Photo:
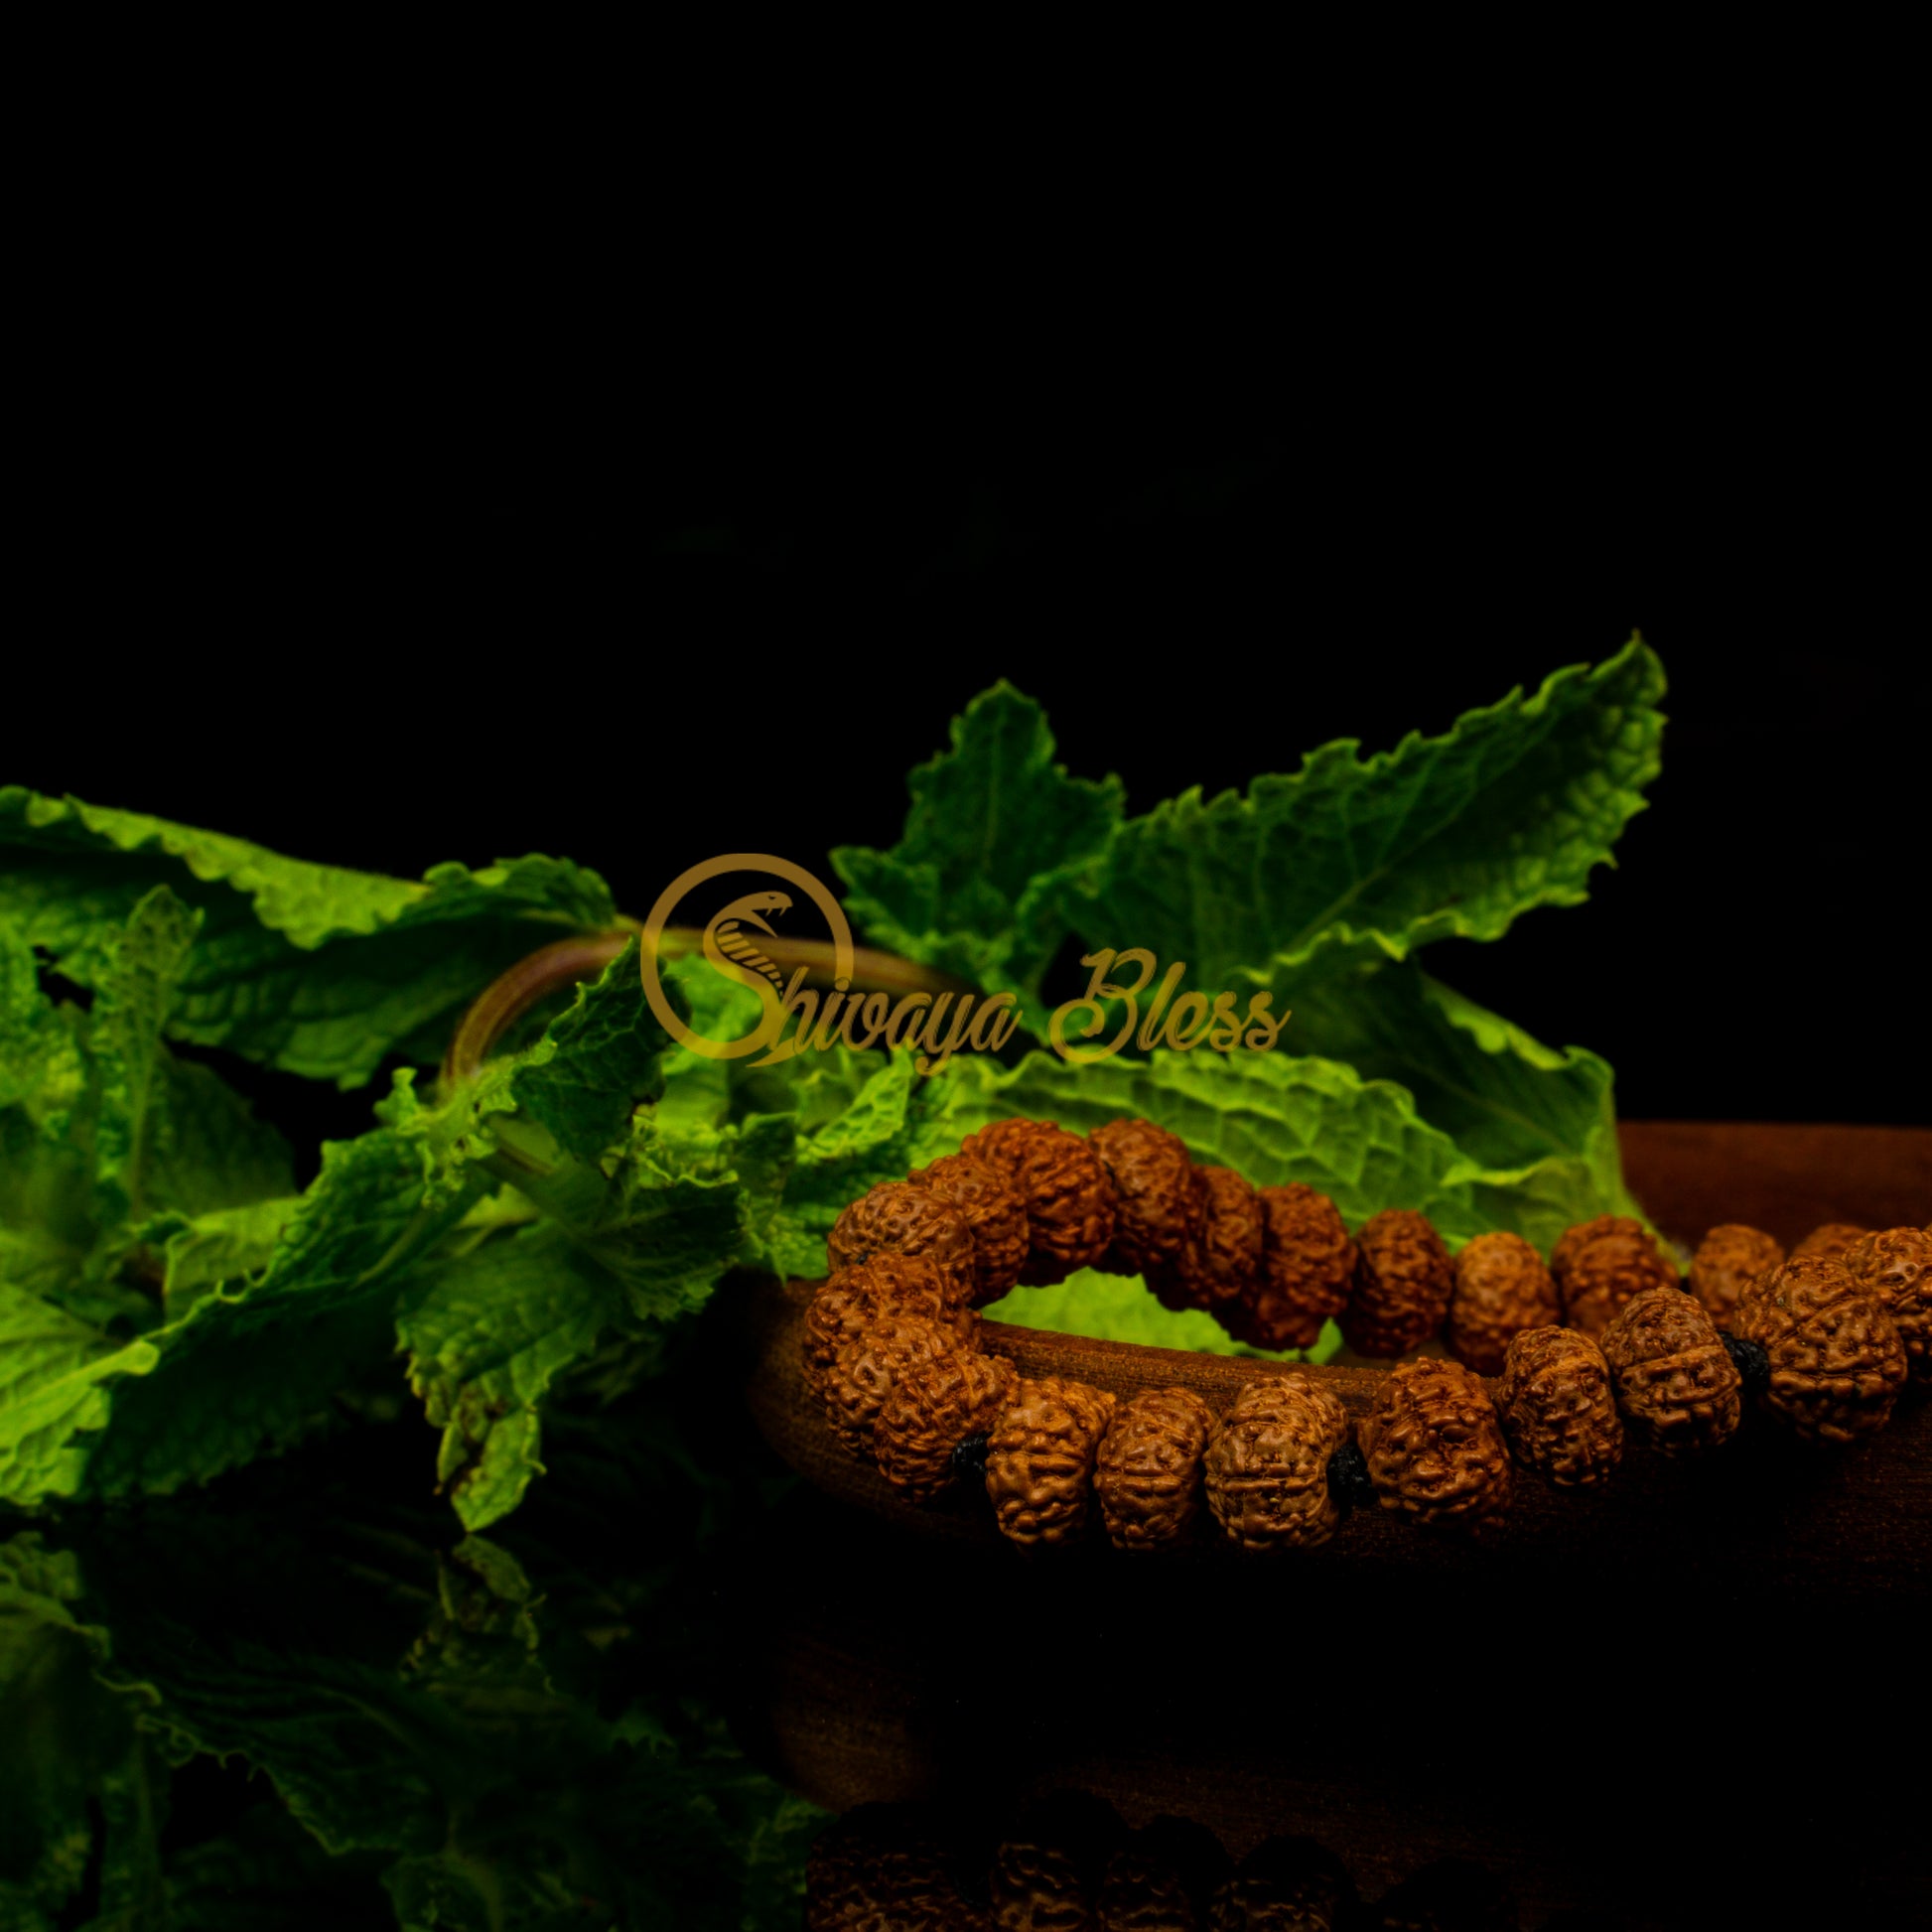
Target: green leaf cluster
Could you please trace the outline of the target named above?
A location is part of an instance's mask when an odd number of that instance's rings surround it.
[[[463,1008],[504,967],[560,934],[613,929],[618,913],[594,873],[540,856],[403,881],[302,863],[215,833],[13,788],[0,795],[0,1500],[17,1506],[170,1492],[393,1405],[400,1380],[442,1436],[435,1479],[472,1532],[503,1519],[543,1466],[545,1409],[588,1380],[612,1397],[661,1363],[663,1343],[738,1266],[814,1277],[841,1207],[1010,1111],[1085,1126],[1143,1113],[1256,1180],[1309,1180],[1358,1220],[1390,1204],[1424,1208],[1455,1243],[1487,1227],[1515,1227],[1546,1247],[1569,1221],[1631,1206],[1620,1180],[1610,1069],[1585,1048],[1551,1049],[1425,971],[1421,949],[1445,937],[1494,938],[1527,909],[1581,898],[1657,767],[1662,671],[1636,638],[1623,650],[1368,758],[1348,740],[1213,800],[1192,792],[1130,817],[1119,780],[1068,776],[1038,706],[1004,684],[969,705],[944,752],[912,773],[905,835],[890,853],[846,847],[835,858],[872,939],[987,988],[1016,992],[1038,1027],[1048,967],[1071,946],[1147,946],[1205,990],[1268,991],[1290,1018],[1276,1051],[1126,1056],[1077,1070],[1044,1053],[1005,1068],[970,1057],[927,1079],[906,1055],[834,1049],[765,1068],[703,1058],[672,1042],[643,999],[635,946],[453,1090],[428,1077]],[[288,1149],[220,1078],[221,1054],[349,1085],[391,1068],[368,1131],[323,1150],[316,1179],[297,1192]],[[1212,1347],[1186,1319],[1136,1308],[1094,1279],[1005,1305],[1012,1317]],[[751,995],[688,958],[666,969],[672,996],[707,1034],[738,1031]]]
[[[1584,1047],[1553,1049],[1425,971],[1419,953],[1444,938],[1493,940],[1533,907],[1578,903],[1659,769],[1664,680],[1656,655],[1635,637],[1606,662],[1558,670],[1538,689],[1465,714],[1442,737],[1411,735],[1390,751],[1365,757],[1354,739],[1319,747],[1292,770],[1206,800],[1195,790],[1129,817],[1116,780],[1097,785],[1064,773],[1040,708],[1005,684],[975,701],[954,725],[950,749],[915,772],[904,838],[889,852],[847,847],[833,856],[870,935],[909,957],[1020,995],[1035,1032],[1045,1035],[1047,970],[1068,955],[1146,947],[1165,969],[1184,961],[1188,988],[1247,996],[1265,989],[1286,1021],[1275,1052],[1106,1061],[1076,1074],[1044,1057],[991,1088],[1002,1106],[1091,1125],[1128,1110],[1168,1121],[1201,1153],[1261,1180],[1297,1178],[1330,1191],[1352,1219],[1394,1204],[1425,1206],[1454,1242],[1488,1227],[1513,1227],[1546,1245],[1573,1219],[1636,1210],[1622,1183],[1610,1067]],[[1129,1338],[1201,1345],[1182,1319],[1136,1310],[1098,1285],[1010,1298],[1001,1314]]]
[[[1352,1223],[1390,1205],[1424,1210],[1453,1245],[1500,1226],[1547,1247],[1574,1220],[1625,1210],[1609,1067],[1584,1047],[1550,1048],[1428,971],[1423,950],[1446,938],[1496,939],[1526,910],[1580,900],[1658,768],[1662,670],[1638,639],[1622,651],[1368,758],[1348,740],[1213,800],[1190,793],[1131,816],[1120,781],[1068,775],[1038,706],[1004,684],[969,704],[944,752],[912,773],[905,835],[892,851],[839,851],[852,908],[876,943],[1020,1001],[1037,1032],[1056,961],[1102,947],[1146,946],[1206,992],[1267,993],[1290,1018],[1276,1050],[1130,1055],[1077,1067],[1044,1050],[918,1075],[910,1054],[836,1048],[768,1067],[705,1058],[672,1041],[644,1000],[635,942],[452,1083],[436,1072],[460,1015],[502,970],[555,939],[622,926],[597,875],[539,855],[402,881],[295,861],[222,835],[17,788],[0,789],[0,1509],[36,1513],[0,1546],[0,1927],[203,1928],[382,1922],[423,1929],[677,1924],[758,1932],[796,1922],[802,1854],[816,1815],[745,1764],[690,1673],[706,1642],[704,1534],[758,1507],[679,1434],[669,1399],[702,1360],[700,1315],[733,1269],[817,1277],[844,1204],[1017,1112],[1087,1130],[1127,1113],[1169,1126],[1199,1160],[1321,1188]],[[1235,1348],[1206,1317],[1166,1312],[1136,1284],[1090,1273],[1002,1303],[998,1317],[1189,1348]],[[221,1074],[240,1059],[280,1074],[382,1089],[364,1133],[324,1146],[304,1187],[288,1146]],[[198,1844],[165,1834],[173,1768],[199,1756],[246,1764],[273,1792]],[[665,968],[672,1003],[713,1037],[743,1032],[754,996],[689,958]]]
[[[732,1478],[678,1473],[688,1452],[653,1402],[580,1451],[579,1478],[638,1534],[614,1540],[602,1511],[553,1512],[516,1544],[443,1534],[445,1519],[349,1471],[327,1446],[232,1477],[218,1510],[180,1497],[114,1522],[87,1517],[0,1542],[0,1924],[43,1932],[77,1923],[146,1932],[364,1924],[494,1932],[680,1924],[699,1932],[788,1932],[800,1910],[804,1852],[823,1815],[748,1765],[716,1713],[726,1665],[690,1587],[711,1559],[694,1488],[736,1492]],[[258,1796],[236,1818],[167,1833],[173,1770],[196,1759],[247,1772]]]

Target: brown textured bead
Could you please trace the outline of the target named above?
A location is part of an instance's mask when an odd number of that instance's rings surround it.
[[[1694,1296],[1674,1287],[1647,1291],[1628,1303],[1602,1332],[1598,1344],[1608,1366],[1621,1415],[1632,1436],[1669,1455],[1716,1448],[1735,1432],[1741,1418],[1741,1381],[1708,1311]]]
[[[1724,1224],[1710,1229],[1694,1256],[1688,1280],[1689,1289],[1711,1314],[1717,1326],[1725,1326],[1738,1300],[1754,1281],[1786,1259],[1783,1247],[1769,1234],[1744,1224]]]
[[[805,1864],[805,1932],[984,1932],[985,1918],[965,1902],[949,1869],[945,1850],[922,1817],[906,1808],[868,1803],[834,1820],[813,1840]]]
[[[985,1481],[1001,1531],[1014,1541],[1024,1545],[1062,1543],[1072,1538],[1085,1523],[1091,1494],[1095,1452],[1117,1403],[1113,1395],[1068,1379],[1045,1376],[1036,1380],[1022,1379],[989,1438]]]
[[[1456,1361],[1425,1357],[1393,1367],[1374,1410],[1359,1426],[1360,1443],[1382,1506],[1426,1524],[1479,1526],[1500,1516],[1507,1504],[1512,1479],[1508,1451],[1492,1402],[1480,1378]]]
[[[989,1434],[1018,1387],[1018,1372],[1010,1361],[983,1353],[954,1350],[903,1364],[877,1415],[872,1432],[873,1454],[880,1470],[894,1485],[920,1501],[931,1501],[949,1490],[954,1482],[953,1450],[970,1437]]]
[[[1624,1440],[1608,1369],[1598,1346],[1581,1331],[1548,1324],[1519,1333],[1508,1345],[1497,1402],[1503,1429],[1516,1462],[1559,1487],[1585,1487],[1604,1480],[1619,1462]]]
[[[972,1234],[975,1262],[974,1302],[978,1307],[1001,1298],[1015,1285],[1029,1253],[1031,1236],[1025,1203],[1010,1177],[998,1169],[963,1152],[943,1158],[911,1173],[908,1180],[941,1196],[963,1216]]]
[[[822,1399],[831,1428],[850,1451],[865,1458],[871,1456],[873,1424],[902,1370],[912,1362],[957,1350],[959,1345],[954,1327],[940,1319],[916,1313],[887,1312],[842,1346],[822,1388]]]
[[[1182,1141],[1148,1120],[1123,1118],[1095,1130],[1088,1138],[1113,1183],[1118,1203],[1112,1250],[1103,1265],[1111,1273],[1134,1276],[1177,1259],[1185,1245],[1201,1233],[1204,1205],[1201,1184]]]
[[[1237,1339],[1268,1349],[1306,1348],[1317,1341],[1323,1324],[1346,1305],[1359,1254],[1330,1198],[1302,1183],[1288,1183],[1258,1189],[1264,1224],[1263,1260],[1253,1290],[1236,1305],[1215,1311],[1223,1325]]]
[[[1898,1330],[1907,1355],[1909,1373],[1914,1380],[1932,1380],[1932,1232],[1907,1226],[1868,1233],[1845,1255],[1846,1266],[1863,1290],[1882,1303]]]
[[[1790,1258],[1838,1258],[1845,1254],[1871,1230],[1852,1224],[1833,1223],[1816,1227],[1792,1249]]]
[[[1560,1286],[1574,1260],[1587,1247],[1606,1235],[1632,1236],[1647,1241],[1651,1238],[1642,1222],[1630,1216],[1604,1214],[1569,1227],[1559,1239],[1551,1254],[1551,1269]]]
[[[1213,1932],[1339,1932],[1339,1928],[1356,1925],[1357,1893],[1344,1865],[1331,1853],[1307,1838],[1272,1838],[1253,1850],[1215,1895]]]
[[[988,1873],[988,1890],[994,1925],[1002,1932],[1093,1932],[1092,1915],[1104,1868],[1127,1835],[1116,1813],[1102,1801],[1065,1790],[1025,1806],[995,1851]]]
[[[834,1269],[863,1263],[884,1252],[923,1258],[935,1263],[950,1284],[951,1299],[964,1307],[975,1297],[976,1266],[972,1232],[963,1214],[940,1194],[908,1181],[878,1184],[843,1210],[828,1237],[828,1251]]]
[[[1617,1313],[1638,1296],[1660,1289],[1679,1290],[1682,1280],[1675,1266],[1662,1255],[1653,1239],[1639,1228],[1634,1233],[1620,1229],[1608,1231],[1568,1254],[1565,1265],[1555,1271],[1568,1324],[1598,1337]]]
[[[1338,1400],[1304,1375],[1297,1373],[1249,1384],[1212,1432],[1204,1460],[1207,1501],[1216,1520],[1236,1544],[1249,1551],[1314,1547],[1327,1541],[1339,1523],[1339,1510],[1327,1487],[1328,1458],[1347,1442],[1348,1420]]]
[[[1030,1250],[1018,1280],[1024,1286],[1051,1286],[1080,1269],[1099,1265],[1113,1239],[1118,1205],[1113,1186],[1099,1158],[1085,1140],[1050,1123],[1014,1119],[994,1123],[968,1138],[962,1151],[1005,1173],[1023,1198],[1029,1220]]]
[[[1558,1322],[1562,1311],[1554,1280],[1534,1246],[1520,1235],[1506,1230],[1477,1235],[1464,1246],[1453,1262],[1454,1282],[1445,1338],[1455,1357],[1484,1375],[1500,1374],[1511,1339],[1521,1331]]]
[[[1253,1294],[1262,1262],[1265,1222],[1259,1194],[1243,1176],[1224,1167],[1206,1166],[1195,1170],[1204,1208],[1202,1226],[1173,1261],[1152,1265],[1146,1271],[1147,1285],[1164,1307],[1176,1311],[1190,1309],[1214,1312],[1235,1307]]]
[[[1452,1856],[1422,1866],[1381,1898],[1368,1922],[1374,1932],[1517,1932],[1522,1923],[1520,1904],[1501,1876],[1481,1865]]]
[[[988,1882],[997,1932],[1090,1932],[1089,1888],[1075,1863],[1056,1846],[1008,1841],[997,1849]]]
[[[1377,1359],[1404,1355],[1439,1332],[1449,1304],[1454,1284],[1453,1265],[1443,1238],[1420,1212],[1393,1208],[1374,1215],[1355,1235],[1358,1256],[1350,1298],[1339,1318],[1343,1338],[1359,1354]]]
[[[1096,1898],[1092,1932],[1210,1932],[1212,1893],[1228,1872],[1229,1860],[1212,1833],[1194,1822],[1161,1817],[1139,1831],[1106,1863]]]
[[[1173,1388],[1139,1392],[1117,1410],[1098,1448],[1093,1487],[1107,1533],[1115,1546],[1125,1550],[1151,1550],[1172,1546],[1188,1536],[1198,1512],[1202,1491],[1202,1458],[1214,1417],[1200,1397],[1185,1389]]]
[[[896,1311],[930,1315],[951,1328],[961,1347],[977,1348],[979,1316],[951,1303],[952,1281],[928,1259],[883,1254],[866,1263],[836,1271],[817,1292],[807,1310],[801,1329],[801,1348],[806,1382],[820,1401],[841,1348],[884,1314]]]
[[[805,1932],[860,1932],[860,1928],[919,1928],[919,1932],[957,1932],[981,1922],[969,1914],[950,1874],[943,1848],[919,1816],[899,1807],[869,1803],[834,1819],[812,1842],[805,1866]]]
[[[1841,1258],[1795,1255],[1754,1285],[1734,1311],[1732,1328],[1738,1336],[1762,1344],[1769,1358],[1769,1378],[1761,1400],[1804,1440],[1852,1444],[1882,1429],[1907,1378],[1906,1354],[1900,1334],[1884,1304],[1861,1284]]]

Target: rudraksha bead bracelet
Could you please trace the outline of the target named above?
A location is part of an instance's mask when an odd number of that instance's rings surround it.
[[[960,1153],[871,1191],[843,1211],[827,1243],[834,1270],[807,1310],[803,1372],[837,1438],[911,1499],[932,1503],[963,1479],[983,1484],[1003,1533],[1020,1545],[1060,1545],[1097,1517],[1117,1548],[1155,1550],[1184,1542],[1208,1519],[1242,1549],[1309,1548],[1327,1541],[1358,1498],[1425,1525],[1481,1531],[1505,1514],[1515,1465],[1561,1487],[1588,1487],[1614,1471],[1627,1436],[1670,1456],[1721,1447],[1739,1429],[1747,1398],[1805,1440],[1851,1444],[1882,1428],[1908,1379],[1932,1380],[1932,1234],[1921,1228],[1820,1230],[1788,1257],[1767,1234],[1732,1224],[1711,1230],[1684,1280],[1640,1221],[1606,1214],[1567,1230],[1546,1261],[1521,1235],[1480,1234],[1455,1254],[1419,1212],[1384,1209],[1351,1237],[1330,1200],[1305,1185],[1255,1188],[1228,1169],[1195,1167],[1178,1138],[1146,1121],[1116,1120],[1086,1139],[1046,1122],[1008,1119],[971,1136]],[[1147,1390],[1128,1401],[1064,1377],[1028,1378],[982,1348],[976,1310],[1020,1284],[1050,1285],[1082,1266],[1141,1273],[1168,1307],[1203,1309],[1239,1338],[1306,1347],[1331,1316],[1360,1354],[1402,1356],[1441,1332],[1451,1354],[1397,1361],[1369,1414],[1354,1425],[1320,1379],[1294,1369],[1251,1384],[1222,1416],[1186,1389]]]

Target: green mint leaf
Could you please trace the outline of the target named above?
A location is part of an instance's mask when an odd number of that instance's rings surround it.
[[[1392,752],[1362,759],[1357,740],[1336,741],[1309,755],[1295,773],[1257,777],[1244,795],[1228,791],[1208,801],[1192,790],[1122,826],[1090,880],[1067,889],[1071,925],[1094,945],[1150,948],[1164,965],[1186,960],[1191,984],[1218,991],[1245,968],[1264,974],[1334,951],[1396,960],[1442,937],[1493,939],[1534,905],[1582,903],[1590,870],[1602,862],[1659,769],[1664,675],[1654,652],[1635,637],[1619,654],[1593,669],[1579,665],[1557,671],[1529,699],[1518,692],[1465,715],[1442,738],[1409,736]]]
[[[120,1212],[111,1219],[147,1210],[143,1186],[151,1115],[159,1111],[170,1059],[162,1036],[175,1005],[202,918],[165,886],[157,886],[137,902],[98,981],[89,1037],[100,1068],[102,1104],[96,1143],[99,1183],[120,1196]]]
[[[613,1193],[594,1223],[578,1224],[578,1239],[623,1285],[634,1318],[647,1323],[667,1321],[704,1306],[723,1271],[746,1254],[749,1232],[747,1193],[732,1163],[738,1136],[681,1138],[665,1135],[647,1114],[640,1114],[615,1172]]]
[[[146,1326],[152,1306],[112,1277],[132,1238],[129,1219],[190,1216],[292,1190],[288,1149],[210,1069],[173,1056],[160,1037],[198,918],[162,888],[140,901],[110,956],[92,1013],[55,1004],[40,991],[32,949],[0,929],[0,1275],[101,1322],[119,1312]]]
[[[386,1054],[404,1050],[434,1059],[467,1004],[505,968],[552,937],[611,925],[616,912],[598,876],[566,862],[531,855],[477,871],[445,864],[413,883],[292,860],[242,841],[150,817],[0,787],[0,926],[54,953],[66,975],[91,988],[111,969],[124,923],[149,891],[164,885],[203,916],[171,1025],[175,1036],[345,1086],[364,1082]]]
[[[1465,1237],[1478,1231],[1461,1174],[1468,1164],[1448,1136],[1421,1119],[1408,1092],[1388,1081],[1364,1081],[1350,1066],[1274,1052],[1222,1056],[1163,1051],[1144,1061],[1118,1057],[1076,1068],[1045,1052],[1032,1053],[1009,1073],[980,1077],[981,1092],[963,1096],[944,1126],[947,1152],[984,1123],[1014,1115],[1050,1120],[1081,1134],[1124,1116],[1145,1117],[1178,1135],[1198,1162],[1230,1167],[1258,1186],[1300,1180],[1331,1196],[1352,1226],[1385,1207],[1425,1211],[1449,1235]]]
[[[165,1241],[164,1307],[169,1321],[177,1320],[204,1295],[224,1285],[237,1285],[269,1264],[284,1232],[301,1205],[299,1198],[282,1196],[205,1213],[168,1235]]]
[[[641,984],[638,940],[632,938],[597,981],[582,988],[572,1006],[550,1024],[536,1046],[523,1058],[512,1077],[509,1091],[516,1105],[541,1124],[565,1151],[589,1158],[624,1139],[634,1108],[659,1096],[665,1083],[661,1060],[671,1039],[651,1012]]]
[[[992,988],[1024,992],[1034,985],[1066,930],[1057,904],[1064,889],[1101,856],[1124,815],[1124,788],[1116,776],[1098,782],[1071,778],[1052,760],[1055,746],[1041,706],[1003,682],[973,700],[951,728],[951,747],[909,774],[911,805],[901,839],[890,852],[847,846],[832,853],[833,863],[850,890],[849,907],[875,944]]]
[[[20,1287],[0,1279],[0,1501],[25,1509],[79,1492],[86,1469],[88,1450],[109,1419],[111,1384],[149,1375],[160,1357],[150,1341],[114,1342],[86,1323]]]
[[[981,1311],[987,1318],[1026,1327],[1197,1352],[1287,1361],[1321,1360],[1331,1351],[1318,1344],[1309,1351],[1265,1351],[1236,1341],[1211,1315],[1195,1310],[1172,1311],[1160,1305],[1139,1277],[1120,1277],[1083,1269],[1050,1288],[1019,1288]]]
[[[0,1925],[21,1932],[51,1932],[74,1921],[73,1909],[86,1878],[93,1837],[89,1807],[99,1807],[112,1833],[97,1888],[104,1899],[139,1873],[154,1877],[155,1832],[130,1833],[123,1796],[132,1793],[144,1757],[125,1706],[96,1682],[92,1670],[108,1651],[107,1632],[82,1617],[80,1569],[70,1551],[49,1551],[37,1533],[27,1531],[0,1542],[0,1735],[7,1743],[0,1755]]]
[[[1277,1009],[1293,1007],[1282,1036],[1300,1050],[1346,1061],[1367,1078],[1392,1079],[1410,1090],[1423,1117],[1449,1135],[1468,1159],[1485,1169],[1518,1169],[1554,1159],[1577,1164],[1588,1203],[1586,1213],[1636,1211],[1622,1183],[1610,1066],[1580,1046],[1556,1050],[1436,980],[1411,960],[1322,975],[1285,976],[1277,984]]]
[[[264,1928],[285,1928],[287,1932],[335,1932],[339,1927],[384,1924],[388,1904],[378,1885],[351,1861],[333,1862],[277,1799],[270,1797],[248,1808],[219,1835],[172,1850],[165,1864],[169,1932],[264,1932]]]
[[[107,1426],[86,1451],[86,1489],[99,1496],[165,1491],[209,1477],[298,1440],[327,1413],[331,1397],[391,1353],[397,1285],[463,1219],[475,1187],[425,1201],[424,1155],[415,1135],[385,1126],[349,1142],[325,1144],[322,1172],[289,1218],[261,1274],[193,1300],[183,1315],[145,1338],[155,1358],[146,1375],[118,1386]]]
[[[60,1008],[42,992],[35,952],[26,941],[0,925],[0,1110],[20,1109],[35,1128],[48,1127],[57,1135],[64,1131],[74,1108],[82,1101],[88,1087],[88,1069],[75,1025],[79,1016],[74,1008]]]
[[[93,1150],[98,1088],[85,1046],[86,1016],[71,1006],[57,1007],[41,992],[32,950],[0,930],[0,1279],[46,1294],[58,1294],[77,1277],[99,1237],[93,1179]]]
[[[169,1054],[162,1065],[159,1105],[151,1105],[147,1125],[143,1191],[148,1205],[193,1217],[250,1205],[294,1192],[290,1150],[280,1132],[256,1118],[248,1104],[209,1067]]]
[[[445,1431],[438,1472],[465,1526],[474,1532],[514,1509],[540,1465],[537,1405],[560,1370],[591,1352],[604,1332],[624,1319],[630,1308],[621,1283],[552,1222],[520,1229],[426,1274],[410,1289],[397,1324],[398,1341],[409,1357],[409,1379],[432,1425]]]
[[[874,1064],[855,1090],[847,1082],[862,1066],[821,1068],[824,1086],[800,1088],[801,1103],[821,1102],[816,1120],[804,1112],[774,1210],[767,1221],[762,1261],[777,1274],[816,1279],[827,1270],[825,1238],[845,1206],[878,1182],[898,1178],[933,1155],[921,1152],[937,1136],[944,1139],[944,1124],[962,1095],[977,1093],[986,1068],[979,1060],[955,1060],[942,1077],[919,1076],[910,1051],[864,1056]]]

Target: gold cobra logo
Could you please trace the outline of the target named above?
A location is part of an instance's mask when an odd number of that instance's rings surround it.
[[[703,1057],[726,1060],[765,1050],[756,1065],[769,1065],[792,1057],[806,1042],[803,1030],[792,1040],[779,1040],[787,1015],[787,992],[781,972],[758,944],[759,936],[777,937],[767,918],[790,910],[794,901],[787,893],[766,889],[743,895],[719,910],[704,927],[700,943],[705,960],[721,975],[758,993],[761,1009],[757,1027],[737,1039],[718,1041],[694,1032],[676,1012],[664,990],[659,963],[664,933],[678,904],[693,891],[715,879],[735,873],[766,874],[789,882],[821,910],[831,933],[835,981],[849,983],[854,973],[854,947],[849,923],[839,901],[813,875],[790,861],[771,854],[736,853],[723,855],[687,869],[658,896],[640,935],[641,969],[644,992],[653,1014],[675,1039]],[[807,968],[799,967],[788,990],[795,999]]]
[[[733,853],[693,866],[668,885],[651,909],[640,936],[642,985],[653,1014],[674,1039],[705,1058],[724,1060],[761,1054],[752,1065],[766,1066],[841,1043],[860,1051],[878,1045],[913,1050],[920,1074],[939,1073],[955,1053],[997,1051],[1009,1042],[1020,1022],[1017,997],[944,988],[938,976],[901,991],[918,970],[869,954],[870,967],[901,967],[896,988],[854,991],[858,957],[844,910],[832,893],[804,868],[772,854]],[[1084,996],[1053,1011],[1046,1032],[1052,1049],[1076,1066],[1110,1057],[1132,1043],[1145,1053],[1158,1046],[1185,1052],[1202,1043],[1219,1052],[1271,1048],[1289,1015],[1274,1016],[1269,991],[1251,993],[1245,1017],[1235,1014],[1236,996],[1179,992],[1186,966],[1173,962],[1142,1008],[1160,970],[1153,952],[1107,948],[1081,958],[1091,974]],[[659,964],[672,914],[694,889],[738,872],[785,881],[818,907],[832,936],[830,944],[781,937],[771,921],[794,908],[791,894],[768,887],[743,894],[719,909],[696,937],[703,957],[716,973],[758,995],[760,1016],[751,1031],[734,1039],[716,1040],[695,1032],[673,1006],[664,989]],[[772,952],[814,955],[786,979]],[[814,964],[833,981],[823,997],[804,983]],[[1092,1047],[1076,1046],[1068,1034],[1089,1039],[1111,1024],[1113,1036]],[[1111,976],[1127,966],[1136,969],[1133,978]]]

